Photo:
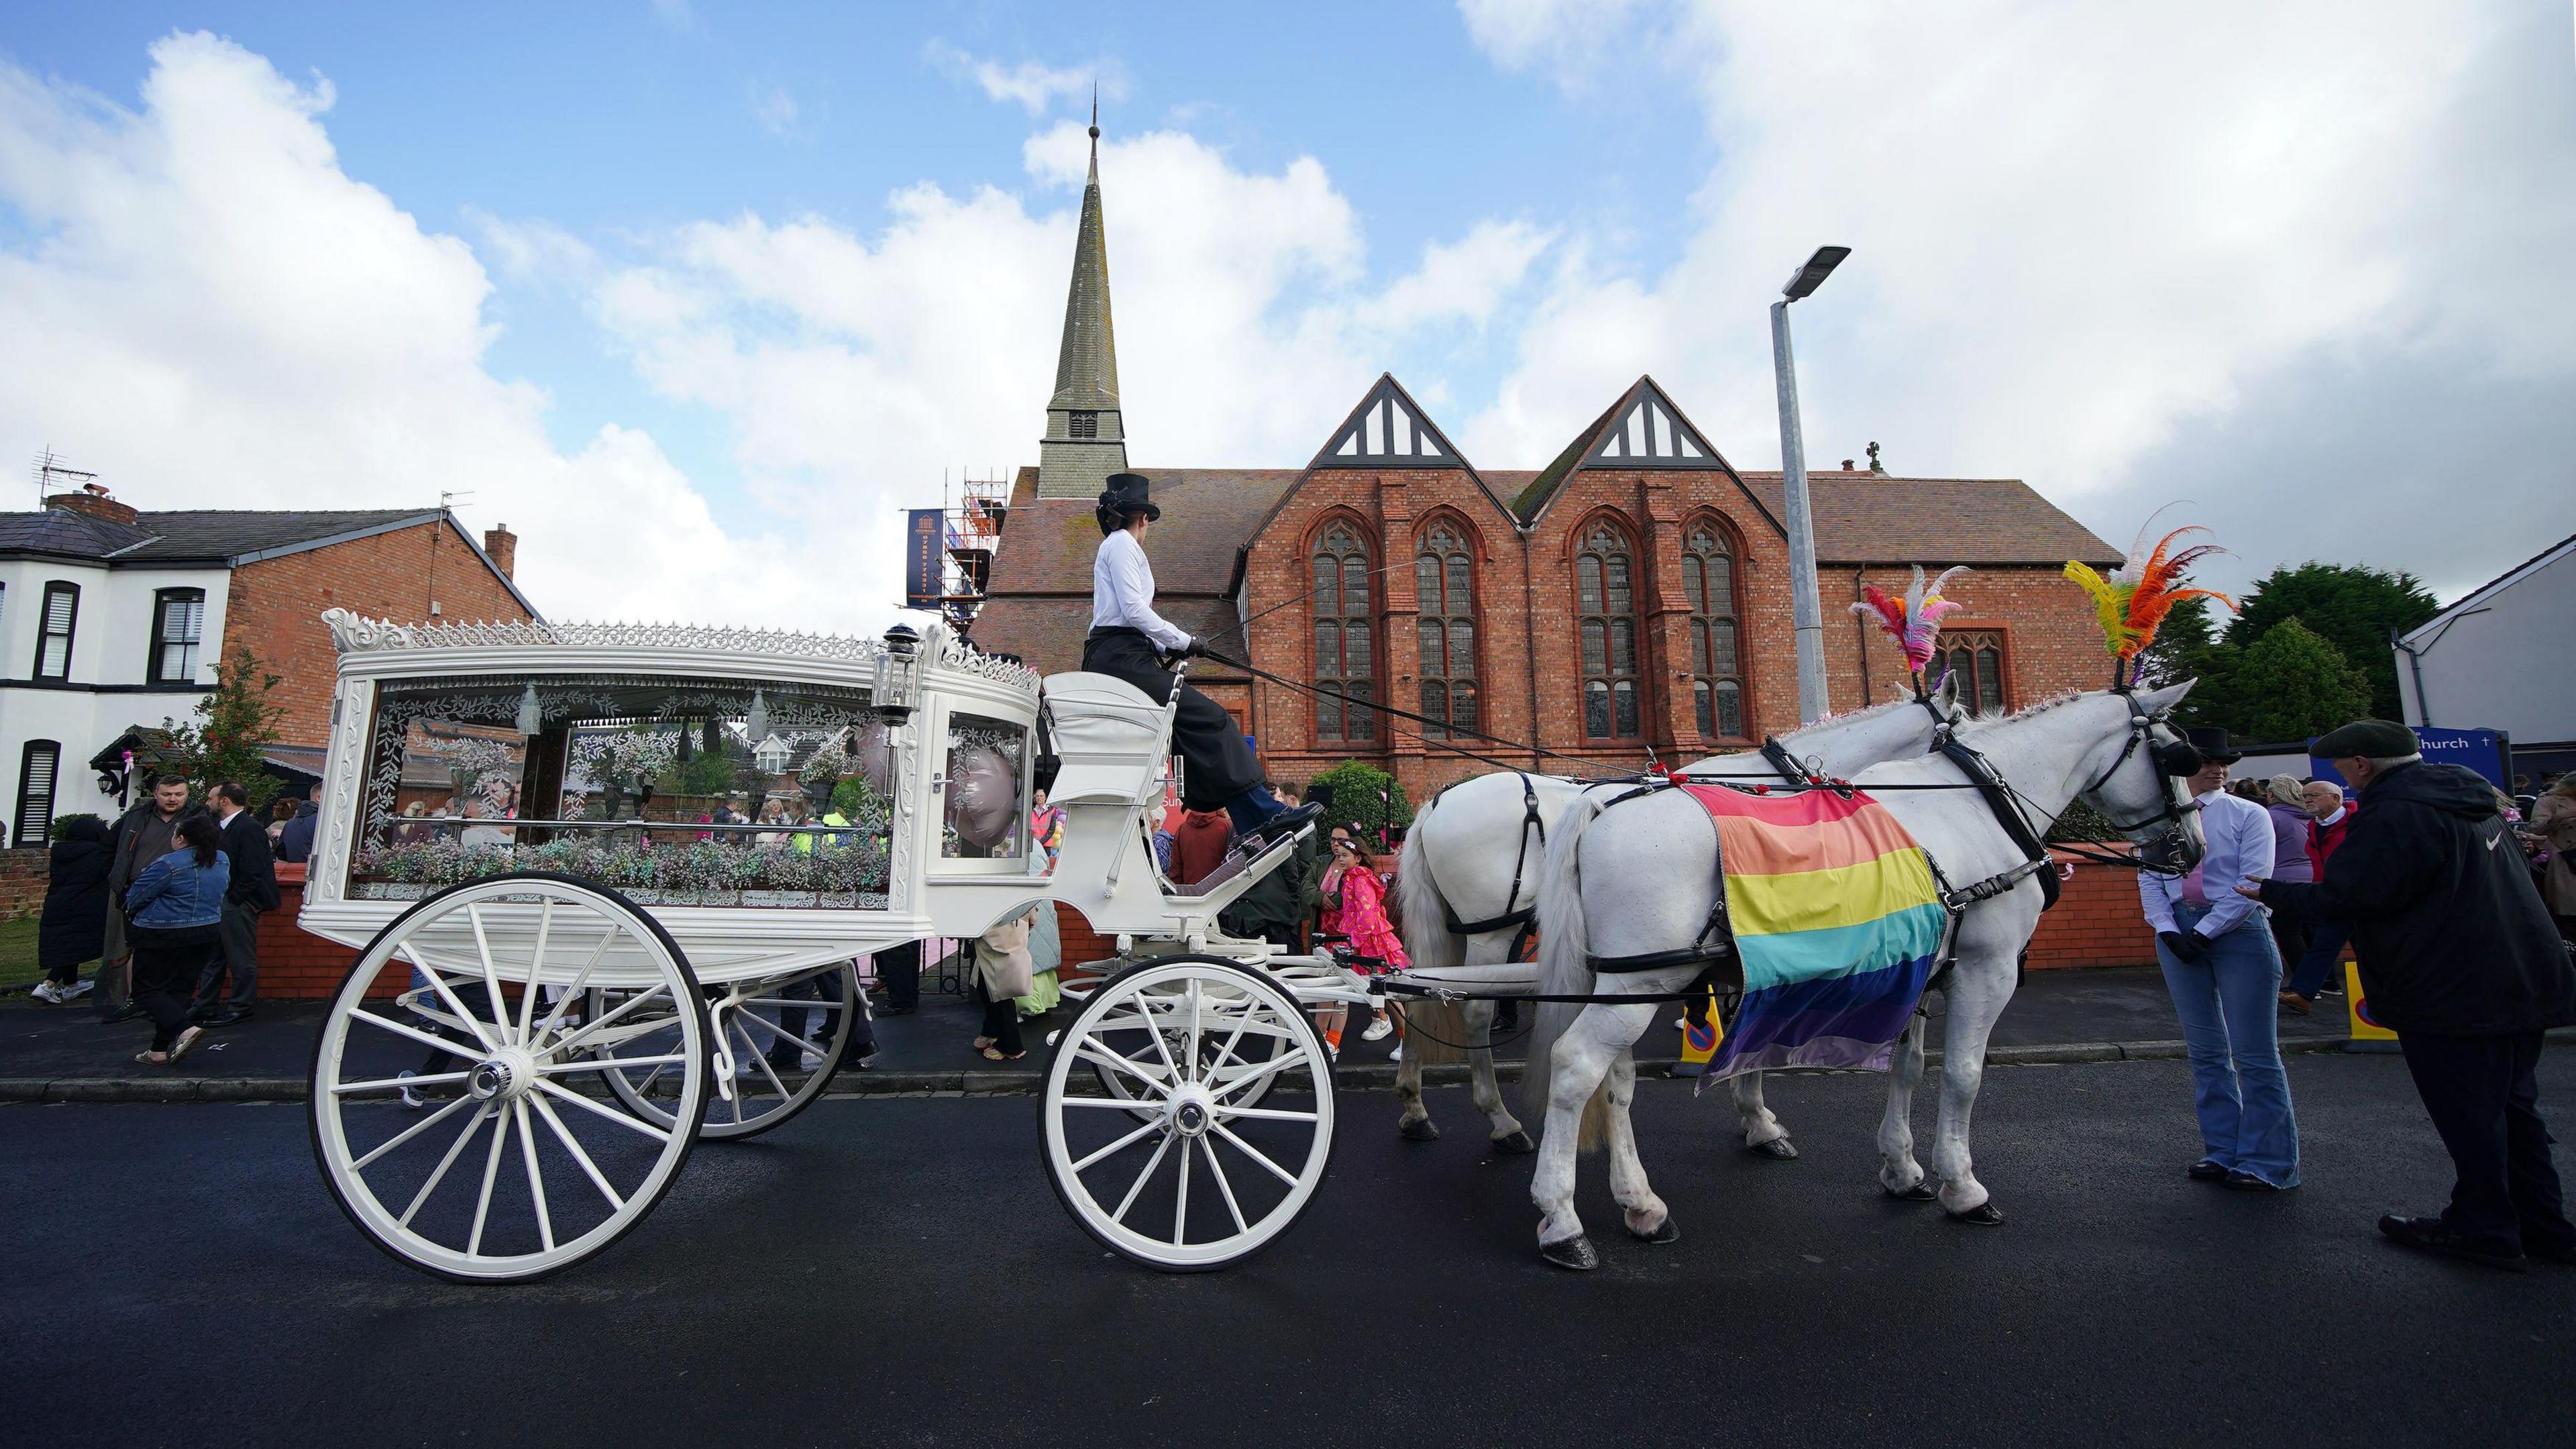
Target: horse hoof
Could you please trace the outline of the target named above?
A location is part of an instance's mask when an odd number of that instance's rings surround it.
[[[1791,1139],[1784,1136],[1760,1143],[1747,1143],[1746,1150],[1749,1154],[1766,1159],[1784,1161],[1796,1159],[1800,1154]]]
[[[1917,1182],[1904,1190],[1886,1189],[1883,1184],[1883,1189],[1889,1197],[1906,1202],[1927,1202],[1937,1200],[1938,1193],[1926,1180]]]
[[[1409,1140],[1420,1142],[1434,1141],[1441,1135],[1438,1127],[1428,1117],[1400,1121],[1399,1126],[1400,1135]]]
[[[1516,1130],[1509,1134],[1491,1139],[1491,1147],[1497,1153],[1505,1155],[1529,1155],[1536,1151],[1534,1142],[1525,1130]]]
[[[1551,1244],[1541,1244],[1541,1256],[1551,1264],[1574,1271],[1590,1271],[1598,1268],[1600,1260],[1597,1251],[1586,1236],[1579,1235]]]
[[[1949,1212],[1948,1216],[1952,1221],[1979,1226],[2000,1226],[2005,1220],[2003,1213],[1990,1202],[1964,1211]]]
[[[1664,1221],[1651,1231],[1641,1233],[1630,1227],[1629,1235],[1641,1242],[1652,1245],[1665,1245],[1677,1242],[1681,1236],[1675,1222],[1667,1215]]]

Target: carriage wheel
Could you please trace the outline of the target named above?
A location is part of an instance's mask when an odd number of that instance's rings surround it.
[[[1139,1263],[1168,1271],[1205,1271],[1228,1266],[1265,1248],[1302,1213],[1328,1169],[1333,1137],[1333,1081],[1321,1044],[1294,995],[1262,973],[1216,956],[1173,956],[1136,965],[1099,988],[1063,1033],[1049,1068],[1040,1109],[1050,1184],[1069,1212],[1100,1243]],[[1094,1069],[1105,1069],[1128,1083],[1129,1097],[1102,1089]],[[1258,1067],[1245,1067],[1247,1048],[1271,1053]],[[1250,1106],[1252,1095],[1276,1086],[1267,1106]]]
[[[1265,1066],[1289,1047],[1285,1036],[1247,1036],[1222,1063],[1225,1043],[1203,1033],[1198,1049],[1200,1063],[1223,1084],[1233,1076],[1252,1075],[1256,1078],[1239,1097],[1241,1106],[1257,1106],[1278,1083],[1278,1075],[1262,1072]],[[1174,983],[1156,990],[1175,999],[1157,1011],[1165,1043],[1165,1052],[1176,1060],[1187,1049],[1185,1013],[1175,1009],[1188,989],[1184,983]],[[1135,1100],[1154,1095],[1146,1082],[1097,1058],[1090,1063],[1093,1076],[1106,1095]],[[1162,1081],[1162,1055],[1148,1052],[1130,1054],[1150,1077]],[[1147,1121],[1154,1109],[1141,1107],[1129,1115],[1138,1122]]]
[[[683,954],[657,923],[614,891],[555,874],[514,874],[463,884],[413,905],[371,941],[337,992],[317,1040],[310,1082],[310,1117],[316,1156],[336,1201],[359,1229],[388,1253],[426,1272],[458,1281],[527,1281],[603,1251],[651,1211],[687,1159],[696,1134],[642,1121],[601,1102],[595,1080],[603,1071],[671,1068],[670,1115],[692,1125],[705,1106],[708,1029],[697,982]],[[600,1013],[572,1010],[602,976],[620,983],[623,1003]],[[668,1041],[650,1027],[665,1003],[683,1004],[668,1013]]]
[[[735,1069],[728,1097],[720,1080],[713,1087],[697,1135],[712,1140],[742,1140],[781,1126],[824,1093],[845,1053],[862,1010],[855,962],[842,962],[785,976],[747,982],[731,990],[711,988],[706,992],[712,1039],[723,1044]],[[600,1073],[606,1086],[629,1111],[658,1126],[671,1126],[677,1076],[659,1064],[650,1067],[610,1068]],[[675,1014],[664,1013],[663,1024],[651,1039],[663,1044],[666,1056],[679,1031]],[[593,1012],[613,1008],[618,996],[594,991]]]

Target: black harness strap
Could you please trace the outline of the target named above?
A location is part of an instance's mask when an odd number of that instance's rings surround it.
[[[1519,928],[1506,959],[1518,959],[1534,934],[1535,900],[1527,907],[1518,905],[1532,834],[1543,853],[1547,836],[1530,774],[1516,771],[1524,789],[1524,816],[1515,859],[1515,870],[1506,902],[1506,912],[1477,922],[1461,922],[1444,895],[1442,905],[1447,930],[1453,935],[1472,936],[1511,927]]]
[[[1727,914],[1722,846],[1718,846],[1715,898],[1709,916],[1689,947],[1616,957],[1587,956],[1587,961],[1594,974],[1624,974],[1690,965],[1704,966],[1703,976],[1732,964],[1734,986],[1742,986],[1741,963],[1736,961]],[[1624,802],[1678,786],[1676,781],[1669,779],[1642,785],[1622,793],[1601,806],[1603,812]],[[1717,842],[1714,815],[1708,817],[1715,846]]]
[[[1957,910],[1975,902],[1990,899],[2016,887],[2023,878],[2036,876],[2040,882],[2044,910],[2054,907],[2060,897],[2060,885],[2049,852],[2009,794],[2006,786],[1981,753],[1944,730],[1938,737],[1938,752],[1966,775],[2017,850],[2025,856],[2024,864],[1959,890],[1944,890],[1945,904],[1953,897],[1958,898]]]

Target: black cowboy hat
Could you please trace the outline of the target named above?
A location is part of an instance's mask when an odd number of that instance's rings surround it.
[[[2222,764],[2233,763],[2244,758],[2244,752],[2232,747],[2227,729],[2219,727],[2189,727],[2184,732],[2188,741],[2205,763]]]
[[[1140,513],[1151,520],[1160,520],[1161,510],[1150,500],[1150,478],[1139,473],[1123,472],[1107,476],[1104,489],[1098,496],[1095,515],[1105,535],[1123,526],[1128,517]]]

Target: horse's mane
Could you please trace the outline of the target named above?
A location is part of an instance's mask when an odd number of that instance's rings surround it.
[[[2070,689],[2050,696],[2011,712],[1996,710],[1981,711],[1971,718],[1973,723],[1990,724],[2018,721],[2061,708],[2090,697],[2092,692]]]

